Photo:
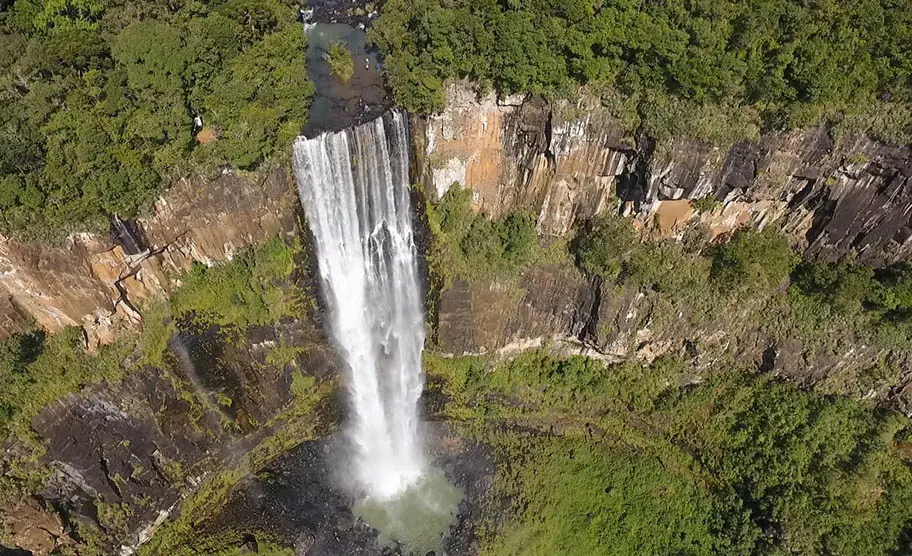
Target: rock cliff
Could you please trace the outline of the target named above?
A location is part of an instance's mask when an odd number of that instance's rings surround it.
[[[20,476],[24,469],[42,478],[35,492],[10,506],[0,508],[0,528],[6,540],[41,556],[67,544],[94,544],[101,553],[131,554],[172,514],[184,497],[220,483],[229,487],[245,473],[331,424],[318,418],[322,397],[300,399],[292,386],[297,373],[323,380],[335,375],[333,355],[318,324],[308,318],[252,329],[241,339],[225,343],[215,329],[174,334],[161,369],[149,366],[128,373],[121,383],[99,383],[57,400],[30,421],[43,455],[34,459],[34,448],[13,437],[0,445],[0,470],[16,465]],[[275,345],[295,345],[300,350],[292,361],[277,364],[270,352]],[[314,392],[326,394],[332,389],[332,380],[325,380]]]
[[[107,234],[74,234],[59,245],[19,241],[0,237],[0,335],[6,336],[20,330],[31,320],[49,331],[56,331],[68,325],[84,326],[93,342],[109,343],[117,323],[136,321],[140,318],[135,306],[147,299],[166,295],[172,288],[179,273],[188,269],[194,261],[209,264],[230,259],[239,249],[277,235],[295,233],[295,212],[298,202],[294,187],[285,171],[274,171],[266,174],[227,174],[211,181],[200,179],[180,181],[158,200],[151,215],[138,222],[146,243],[137,254],[129,254],[124,244]]]
[[[912,152],[859,139],[836,142],[823,129],[768,136],[724,150],[684,139],[653,149],[629,137],[609,112],[590,97],[552,104],[539,99],[478,97],[463,84],[450,88],[448,108],[439,116],[413,120],[417,176],[438,198],[455,182],[472,189],[475,208],[495,216],[517,207],[536,211],[538,230],[546,236],[564,236],[577,221],[614,208],[632,214],[650,237],[671,237],[700,222],[716,237],[748,222],[780,228],[800,248],[829,260],[851,254],[872,265],[886,265],[908,257],[912,247]],[[45,409],[30,425],[47,449],[41,463],[54,471],[40,493],[5,511],[2,525],[13,531],[16,543],[44,555],[87,526],[102,529],[105,547],[128,555],[202,478],[243,464],[294,403],[293,373],[333,374],[333,361],[318,322],[303,319],[251,330],[241,344],[209,346],[206,332],[177,335],[170,342],[168,369],[144,368],[115,385],[104,383],[67,396]],[[571,263],[554,261],[536,265],[510,280],[457,281],[441,294],[436,309],[438,347],[449,354],[510,352],[551,341],[557,348],[613,360],[636,358],[647,361],[665,353],[681,353],[694,363],[696,381],[701,368],[732,362],[747,363],[809,385],[884,400],[912,415],[912,363],[872,347],[845,343],[828,352],[812,353],[757,326],[735,306],[706,321],[692,322],[652,294],[607,285],[581,274]],[[110,342],[117,326],[140,322],[138,308],[148,299],[166,296],[193,262],[208,264],[229,259],[245,246],[279,235],[298,234],[296,193],[288,173],[278,170],[262,174],[226,174],[214,180],[195,179],[176,184],[157,202],[151,215],[138,221],[136,241],[125,241],[122,234],[77,234],[54,246],[0,238],[0,337],[21,331],[33,320],[50,331],[77,324],[86,328],[90,345]],[[269,364],[270,345],[303,346],[294,364]],[[28,447],[7,444],[0,455],[0,469]],[[712,194],[720,203],[699,213],[692,201]],[[216,392],[225,396],[227,407],[211,403]]]
[[[673,236],[696,221],[703,221],[717,236],[749,222],[762,226],[775,226],[791,237],[796,247],[832,259],[854,253],[861,262],[881,266],[909,257],[912,245],[912,149],[892,147],[861,138],[834,139],[825,129],[810,129],[787,134],[766,134],[756,142],[741,142],[725,150],[690,140],[675,140],[656,148],[644,140],[638,144],[599,101],[582,93],[576,100],[551,103],[538,99],[478,97],[466,83],[455,83],[447,89],[447,107],[441,114],[414,121],[419,174],[438,198],[455,182],[472,189],[475,207],[494,216],[515,207],[536,211],[538,229],[545,235],[563,235],[578,220],[615,206],[615,197],[622,201],[621,211],[634,214],[653,236]],[[721,203],[714,210],[698,212],[690,201],[712,195]]]
[[[269,326],[252,327],[242,338],[224,339],[216,328],[199,330],[179,324],[158,367],[141,364],[135,352],[120,365],[128,371],[122,382],[93,384],[57,400],[30,421],[34,445],[15,435],[0,443],[0,471],[35,480],[27,495],[0,510],[0,539],[40,556],[67,545],[94,546],[100,554],[131,554],[171,515],[183,498],[212,483],[228,485],[252,468],[311,435],[321,424],[317,406],[334,386],[334,357],[313,311]],[[279,236],[299,236],[297,192],[287,174],[277,171],[263,174],[224,175],[213,181],[199,179],[177,183],[157,202],[152,215],[109,235],[77,233],[58,245],[0,239],[0,330],[5,336],[23,330],[34,322],[52,332],[69,325],[82,325],[91,349],[141,325],[139,308],[152,299],[166,297],[193,262],[209,264],[227,260],[244,247]],[[297,375],[316,377],[315,397],[301,400],[292,385]],[[294,280],[310,286],[309,267],[301,261]],[[282,351],[283,346],[295,346],[292,355]]]
[[[534,211],[539,231],[546,236],[563,236],[580,220],[611,209],[633,217],[647,238],[679,237],[697,225],[713,239],[746,224],[777,227],[800,250],[829,261],[850,255],[869,265],[883,266],[907,259],[912,251],[912,149],[891,147],[858,137],[837,141],[823,128],[769,135],[722,150],[696,141],[676,140],[657,146],[627,135],[616,118],[596,100],[583,94],[573,102],[548,103],[540,99],[478,97],[464,82],[450,85],[444,113],[414,121],[417,172],[433,198],[442,196],[454,182],[472,190],[473,209],[495,216],[515,208]],[[635,358],[646,361],[667,353],[678,353],[693,361],[695,369],[721,364],[749,364],[822,390],[884,400],[912,415],[912,362],[900,355],[846,338],[837,339],[825,350],[810,348],[752,320],[746,307],[730,306],[708,321],[696,322],[673,310],[659,295],[602,284],[581,274],[570,263],[533,265],[515,279],[459,281],[442,293],[437,308],[438,348],[451,354],[508,353],[542,343],[613,360]]]
[[[775,323],[789,316],[782,300],[718,300],[719,307],[710,318],[685,314],[659,293],[609,284],[584,276],[571,262],[534,264],[512,279],[455,280],[452,287],[442,292],[437,307],[436,349],[452,355],[492,354],[498,357],[510,357],[523,350],[541,346],[567,354],[583,354],[613,362],[632,360],[648,363],[662,355],[677,354],[689,362],[694,374],[691,380],[700,381],[702,373],[727,367],[750,366],[829,394],[837,394],[881,401],[912,416],[912,361],[907,353],[863,343],[846,330],[827,340],[826,346],[810,345],[777,328]]]

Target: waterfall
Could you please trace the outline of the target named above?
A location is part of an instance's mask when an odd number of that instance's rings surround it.
[[[311,139],[300,137],[294,143],[293,166],[300,196],[315,243],[331,335],[345,362],[353,412],[349,431],[356,451],[354,473],[359,486],[371,497],[382,500],[392,498],[414,483],[424,472],[423,450],[419,440],[417,405],[422,388],[421,357],[425,336],[409,195],[407,125],[403,114],[394,112],[365,124],[341,132],[325,133]]]

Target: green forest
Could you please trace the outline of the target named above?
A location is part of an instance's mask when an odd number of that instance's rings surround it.
[[[826,123],[838,132],[861,133],[895,144],[912,141],[912,4],[907,0],[808,3],[791,0],[680,3],[615,1],[387,0],[368,38],[385,55],[384,72],[397,101],[413,113],[441,110],[445,81],[465,76],[483,90],[572,98],[579,84],[600,97],[630,132],[641,131],[656,139],[686,136],[723,145],[763,132]],[[140,213],[172,180],[194,173],[214,173],[227,166],[249,170],[286,155],[287,143],[304,125],[313,88],[305,70],[305,38],[295,20],[298,3],[288,0],[145,1],[101,0],[4,0],[0,12],[0,231],[52,239],[74,230],[104,228],[113,214],[125,219]],[[199,115],[205,127],[197,140],[194,119]]]
[[[384,52],[387,77],[398,101],[411,111],[432,112],[443,107],[443,84],[451,78],[466,77],[483,89],[495,89],[502,94],[533,93],[555,98],[573,96],[576,85],[589,85],[631,130],[640,129],[658,139],[681,134],[719,143],[754,136],[761,130],[779,130],[821,123],[895,143],[912,142],[912,3],[908,0],[861,0],[853,2],[780,0],[663,2],[635,0],[388,0],[369,38]]]
[[[306,121],[312,88],[305,69],[305,38],[296,20],[295,4],[274,0],[231,0],[212,2],[89,0],[17,0],[0,2],[0,231],[50,239],[74,230],[106,228],[111,215],[129,219],[148,206],[171,181],[191,173],[215,172],[227,165],[242,169],[253,169],[271,159],[286,156],[285,148]],[[207,138],[196,139],[193,118],[201,116]]]

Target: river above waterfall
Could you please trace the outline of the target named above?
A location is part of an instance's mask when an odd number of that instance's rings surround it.
[[[343,23],[316,23],[305,25],[308,40],[307,61],[308,72],[315,88],[309,119],[303,131],[304,136],[313,137],[324,131],[336,131],[360,124],[378,117],[392,106],[392,102],[384,86],[381,61],[376,50],[367,48],[364,31]],[[343,81],[331,73],[326,57],[329,47],[337,42],[342,44],[350,51],[354,64],[354,74],[348,81]]]

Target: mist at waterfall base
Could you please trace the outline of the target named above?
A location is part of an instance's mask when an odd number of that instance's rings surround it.
[[[381,539],[399,541],[420,554],[440,548],[442,536],[454,521],[461,494],[439,471],[433,470],[425,456],[421,440],[418,404],[423,386],[421,362],[425,333],[409,192],[407,127],[404,115],[393,112],[371,122],[339,132],[325,133],[311,139],[299,137],[294,144],[293,165],[299,192],[315,244],[330,333],[346,365],[352,411],[347,430],[352,446],[351,476],[358,500],[353,511],[381,533]]]

